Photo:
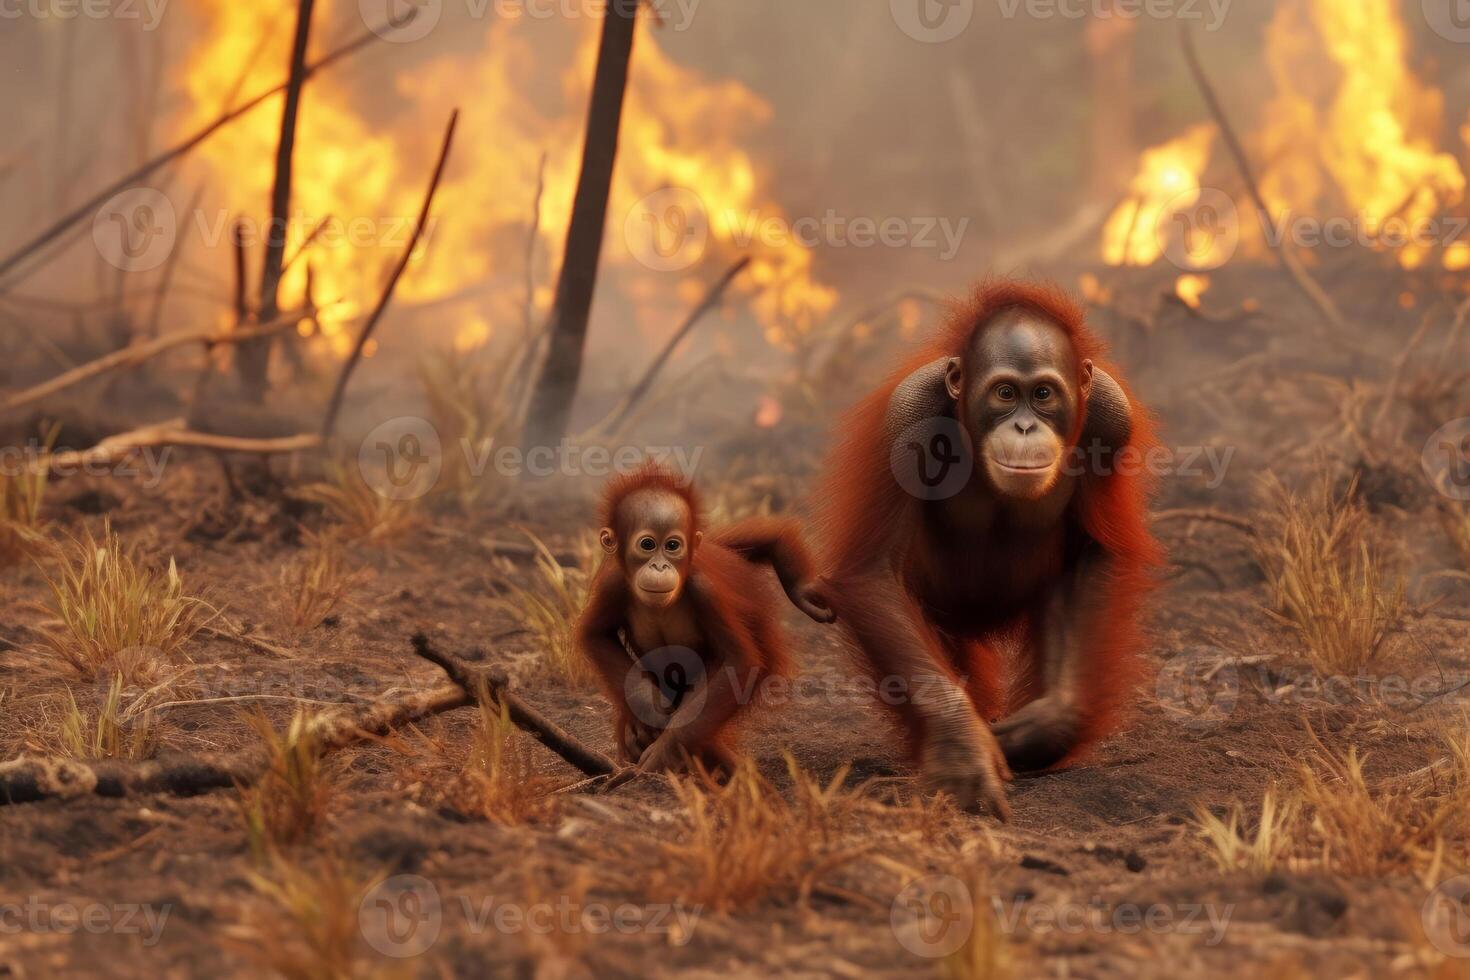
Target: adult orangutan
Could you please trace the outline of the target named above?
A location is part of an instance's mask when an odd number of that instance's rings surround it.
[[[1044,769],[1068,759],[1115,727],[1135,679],[1141,606],[1160,552],[1146,521],[1150,485],[1142,464],[1153,439],[1149,420],[1117,376],[1095,365],[1103,351],[1078,304],[1056,288],[1013,281],[982,283],[951,310],[939,335],[844,418],[817,496],[825,548],[826,597],[869,668],[897,711],[927,787],[950,793],[963,806],[986,805],[1000,818],[1008,817],[1005,786],[1014,770]]]

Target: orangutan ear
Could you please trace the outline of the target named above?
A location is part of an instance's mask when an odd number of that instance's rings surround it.
[[[695,531],[692,537],[690,547],[691,553],[697,550],[703,539],[703,531]]]
[[[611,555],[615,554],[617,550],[617,541],[616,536],[611,528],[603,527],[599,533],[599,543],[606,554]]]
[[[1092,389],[1094,370],[1093,362],[1089,359],[1084,359],[1081,365],[1080,373],[1081,379],[1079,394],[1079,399],[1082,404],[1086,405]]]
[[[964,381],[960,357],[951,357],[946,364],[944,380],[946,389],[951,399],[958,402],[962,396]]]

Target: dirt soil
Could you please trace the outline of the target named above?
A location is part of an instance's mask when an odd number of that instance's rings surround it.
[[[1217,870],[1194,827],[1198,808],[1256,814],[1268,786],[1288,781],[1317,738],[1336,751],[1355,745],[1376,781],[1416,771],[1443,753],[1429,723],[1465,703],[1450,696],[1421,709],[1372,685],[1353,693],[1313,691],[1297,639],[1265,613],[1265,589],[1242,530],[1213,521],[1168,520],[1157,528],[1176,563],[1150,612],[1150,670],[1129,728],[1076,767],[1015,781],[1010,823],[923,806],[912,797],[911,773],[883,715],[865,699],[840,693],[856,674],[836,632],[787,611],[806,692],[751,726],[743,746],[783,792],[790,784],[783,752],[823,781],[850,765],[849,787],[871,780],[847,841],[857,853],[815,873],[812,888],[781,888],[729,913],[702,910],[688,924],[541,936],[476,920],[486,901],[643,907],[661,901],[671,875],[659,845],[684,833],[679,800],[662,778],[642,778],[609,793],[562,793],[551,813],[520,826],[502,826],[456,809],[443,790],[462,763],[477,714],[465,708],[333,755],[329,766],[336,789],[329,828],[295,857],[306,864],[330,852],[365,881],[426,879],[440,898],[437,940],[418,958],[381,957],[359,936],[358,975],[473,976],[936,976],[944,963],[903,923],[911,881],[951,874],[997,915],[1018,976],[1343,976],[1415,975],[1427,944],[1419,918],[1427,887],[1411,877],[1356,879],[1305,867],[1263,875]],[[330,518],[267,487],[233,500],[213,459],[194,457],[171,468],[161,489],[145,492],[119,480],[76,478],[53,485],[48,512],[54,538],[108,522],[151,561],[175,558],[187,588],[224,609],[225,622],[269,643],[274,652],[219,634],[198,634],[176,660],[187,675],[162,716],[165,752],[232,751],[254,738],[241,713],[258,706],[280,726],[300,700],[362,701],[444,682],[438,670],[411,655],[407,638],[422,628],[445,650],[479,650],[508,668],[522,696],[590,744],[612,752],[602,696],[554,677],[498,600],[508,583],[530,580],[531,557],[498,551],[522,526],[562,549],[593,523],[587,498],[522,504],[515,513],[432,511],[423,527],[385,546],[355,545],[351,556],[366,570],[334,617],[304,634],[291,631],[281,610],[281,572]],[[0,807],[0,909],[103,906],[111,917],[100,929],[0,919],[0,977],[260,975],[268,948],[299,925],[261,888],[233,791],[196,796],[54,801]],[[1293,385],[1292,370],[1316,370],[1329,357],[1309,332],[1285,347],[1276,341],[1293,324],[1268,317],[1243,327],[1204,323],[1172,312],[1153,331],[1098,313],[1141,394],[1155,405],[1170,445],[1234,449],[1224,482],[1212,487],[1209,472],[1166,478],[1158,508],[1206,508],[1252,520],[1262,472],[1305,480],[1335,411]],[[1418,574],[1451,564],[1433,516],[1434,492],[1410,469],[1384,474],[1360,465],[1360,482],[1378,518],[1412,555],[1411,600],[1444,599],[1409,622],[1372,673],[1455,683],[1470,676],[1470,617],[1465,594],[1421,589]],[[37,654],[47,592],[41,571],[25,563],[0,572],[0,758],[50,749],[59,698],[69,686],[83,707],[99,703],[101,688]],[[580,775],[537,747],[537,765],[561,784]],[[1280,288],[1270,272],[1256,272],[1269,287],[1233,286],[1237,298]],[[1396,312],[1380,355],[1389,359],[1402,320]],[[804,488],[810,466],[783,475]],[[146,916],[168,910],[156,935]],[[382,922],[370,901],[359,921]],[[124,929],[117,910],[138,909]]]

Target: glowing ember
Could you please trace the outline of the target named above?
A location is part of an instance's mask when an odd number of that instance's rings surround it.
[[[768,429],[777,426],[783,417],[783,410],[780,402],[768,395],[760,397],[754,420],[755,424],[759,427]]]
[[[1188,306],[1195,309],[1200,307],[1202,295],[1207,291],[1211,283],[1210,277],[1205,275],[1188,274],[1179,277],[1175,285],[1176,295]]]

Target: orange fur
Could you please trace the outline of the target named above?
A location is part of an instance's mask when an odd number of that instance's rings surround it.
[[[899,555],[918,532],[919,510],[916,501],[903,490],[891,474],[884,420],[894,391],[913,371],[942,357],[961,357],[977,330],[1005,311],[1020,308],[1059,325],[1072,341],[1078,362],[1090,358],[1122,384],[1135,410],[1128,453],[1147,454],[1156,444],[1153,423],[1113,366],[1104,361],[1105,347],[1087,326],[1083,306],[1056,287],[1001,279],[981,283],[967,297],[952,304],[939,331],[842,418],[816,495],[824,574],[840,586],[834,598],[865,572]],[[1108,623],[1103,635],[1089,638],[1083,685],[1082,736],[1072,757],[1119,726],[1138,676],[1142,637],[1140,616],[1162,554],[1146,520],[1153,483],[1141,464],[1133,471],[1087,476],[1080,482],[1066,518],[1097,542],[1111,558],[1114,571],[1106,585]],[[996,648],[1028,633],[1030,623],[1024,615],[1004,627],[976,637],[917,636],[915,641],[926,645],[952,676],[963,675],[978,710],[991,721],[998,710],[1013,711],[1035,695],[1034,665],[1022,662],[1012,678]],[[911,736],[919,736],[913,716],[901,718]],[[922,610],[924,597],[904,594]],[[1075,440],[1086,418],[1079,418],[1071,438]],[[852,619],[840,607],[839,622]]]
[[[810,563],[798,531],[783,521],[766,524],[744,523],[711,535],[691,551],[685,587],[707,641],[706,648],[698,651],[709,672],[724,668],[709,648],[717,642],[736,652],[749,667],[736,681],[756,696],[740,703],[727,724],[696,744],[685,747],[708,763],[729,754],[734,731],[750,707],[760,704],[770,678],[791,676],[792,662],[778,616],[778,600],[759,564],[770,563],[785,575],[800,571]],[[620,746],[631,717],[625,700],[624,683],[632,664],[615,637],[626,623],[632,598],[620,558],[628,533],[623,504],[635,492],[650,490],[674,494],[687,502],[693,515],[690,538],[703,527],[696,489],[652,463],[632,473],[612,479],[604,489],[600,510],[601,525],[614,529],[619,551],[601,563],[577,628],[578,646],[593,666],[606,696],[614,708],[614,734]]]

